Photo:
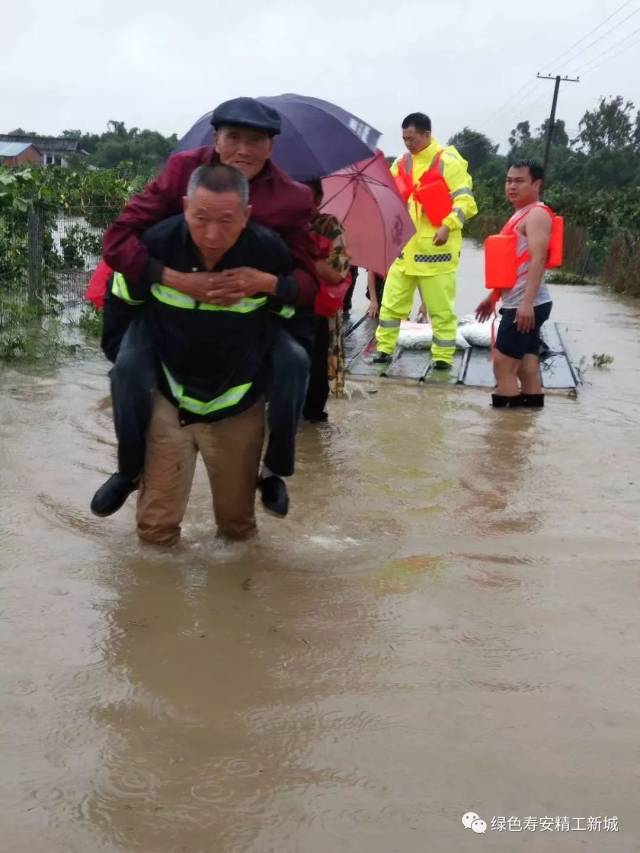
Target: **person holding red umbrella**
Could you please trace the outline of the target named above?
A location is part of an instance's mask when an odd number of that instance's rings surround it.
[[[334,381],[334,392],[338,397],[342,394],[344,386],[343,328],[342,311],[344,300],[352,281],[350,257],[346,243],[344,227],[333,213],[320,212],[312,219],[312,231],[319,253],[316,268],[320,281],[319,291],[315,301],[315,338],[311,361],[309,385],[303,411],[304,420],[314,423],[325,422],[328,418],[325,406],[330,393],[329,378]],[[320,209],[323,199],[322,182],[318,179],[306,182],[312,191],[315,203]]]

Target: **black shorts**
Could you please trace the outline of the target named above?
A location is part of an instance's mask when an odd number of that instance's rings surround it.
[[[534,307],[535,325],[531,332],[523,333],[518,330],[515,321],[517,308],[504,308],[500,310],[501,318],[496,338],[495,346],[497,350],[506,356],[520,360],[527,354],[539,356],[541,345],[540,330],[545,321],[549,318],[552,306],[551,301]]]

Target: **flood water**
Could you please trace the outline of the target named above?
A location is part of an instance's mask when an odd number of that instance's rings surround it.
[[[352,399],[331,403],[329,424],[301,429],[298,472],[291,484],[292,510],[285,521],[260,514],[260,537],[248,544],[223,546],[213,537],[208,486],[200,468],[179,549],[163,552],[139,545],[135,538],[133,501],[112,519],[96,520],[87,509],[94,490],[115,465],[105,362],[96,350],[53,369],[3,368],[0,398],[0,523],[1,679],[0,849],[9,853],[331,853],[454,853],[526,850],[628,853],[640,850],[640,533],[640,370],[640,305],[594,288],[553,287],[554,319],[563,322],[575,362],[601,352],[615,356],[610,368],[586,370],[578,399],[549,394],[544,412],[492,412],[487,391],[452,387],[410,387],[382,380],[355,383]],[[479,252],[467,245],[460,273],[459,313],[469,312],[482,296]],[[553,830],[498,831],[497,818],[553,818]],[[489,824],[484,836],[463,827],[460,816],[472,810]],[[589,816],[618,817],[618,831],[586,828]],[[555,817],[571,817],[570,831],[556,830]]]

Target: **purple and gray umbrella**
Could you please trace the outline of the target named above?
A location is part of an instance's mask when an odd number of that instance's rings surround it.
[[[361,119],[338,106],[320,99],[294,94],[284,94],[279,96],[256,98],[261,102],[277,110],[282,120],[282,132],[274,139],[273,161],[296,180],[306,180],[325,176],[342,168],[369,157],[374,153],[381,134]],[[212,137],[211,116],[210,112],[200,118],[178,143],[176,151],[183,151],[211,144]]]

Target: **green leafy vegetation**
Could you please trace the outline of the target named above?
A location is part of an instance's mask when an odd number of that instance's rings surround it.
[[[131,195],[143,187],[150,176],[142,173],[133,178],[116,170],[96,170],[83,165],[77,168],[31,166],[15,168],[0,168],[0,359],[50,358],[63,347],[60,328],[49,321],[60,315],[64,301],[73,298],[76,302],[81,298],[89,276],[101,253],[102,231],[117,215]]]

